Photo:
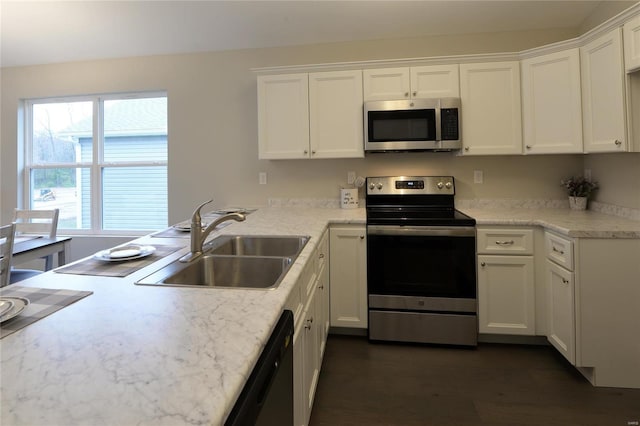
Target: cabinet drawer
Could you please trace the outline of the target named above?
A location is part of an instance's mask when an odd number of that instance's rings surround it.
[[[546,231],[545,236],[545,245],[546,257],[550,260],[570,271],[574,271],[573,252],[573,243],[572,241]]]
[[[533,229],[511,229],[489,228],[479,228],[477,231],[477,248],[478,254],[514,254],[529,255],[533,254]]]

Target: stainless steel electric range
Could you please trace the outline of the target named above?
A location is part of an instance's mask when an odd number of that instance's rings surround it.
[[[452,176],[399,176],[395,177],[368,177],[366,184],[368,302],[369,316],[369,339],[373,341],[392,341],[476,346],[477,342],[476,232],[474,219],[456,210],[454,206],[455,182]]]

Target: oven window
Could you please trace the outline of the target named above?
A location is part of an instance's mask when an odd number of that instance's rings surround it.
[[[398,111],[368,111],[368,132],[369,142],[410,141],[431,141],[436,139],[435,109],[422,109],[424,110]]]
[[[476,274],[475,237],[402,236],[370,235],[368,237],[368,290],[370,294],[434,297],[476,298]]]

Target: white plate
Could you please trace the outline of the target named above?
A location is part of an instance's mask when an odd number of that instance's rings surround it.
[[[30,302],[28,299],[20,297],[6,297],[2,300],[9,300],[13,302],[13,306],[11,310],[1,316],[0,317],[0,322],[3,322],[13,318],[20,314],[29,304]]]
[[[137,245],[128,245],[124,246],[118,247],[112,249],[100,251],[94,255],[94,258],[105,261],[122,261],[138,259],[148,256],[155,252],[156,248],[153,246],[143,245],[145,246]]]
[[[172,227],[178,231],[185,232],[190,232],[191,228],[191,223],[189,222],[183,222],[176,224]],[[202,227],[205,228],[209,225],[210,222],[204,221],[202,221]]]
[[[9,299],[0,299],[0,317],[12,309],[14,305],[13,301]]]

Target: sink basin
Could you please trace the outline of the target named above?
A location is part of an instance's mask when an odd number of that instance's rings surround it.
[[[206,247],[203,255],[188,263],[175,261],[135,283],[145,285],[235,288],[266,289],[276,288],[309,239],[307,236],[250,236],[230,235],[217,237]]]
[[[136,284],[166,285],[202,287],[250,288],[259,289],[267,289],[277,287],[292,262],[291,258],[281,257],[251,257],[204,255],[190,263],[173,262],[155,273],[141,280]]]
[[[237,235],[233,236],[221,236],[212,241],[211,248],[206,250],[206,254],[223,255],[246,256],[274,256],[295,258],[303,249],[309,238],[305,236],[246,236]]]

